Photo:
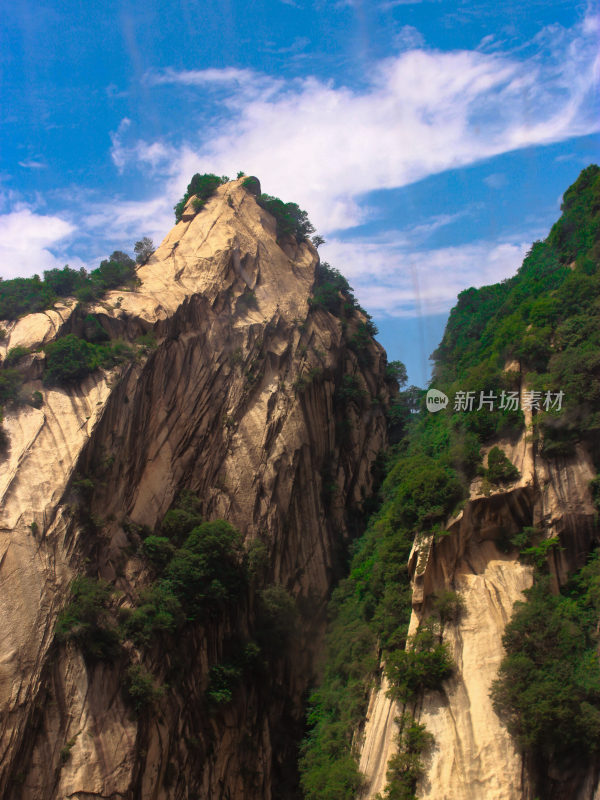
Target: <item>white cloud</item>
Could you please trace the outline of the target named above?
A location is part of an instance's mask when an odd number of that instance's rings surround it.
[[[392,10],[394,8],[404,5],[414,5],[418,4],[423,0],[387,0],[379,5],[379,8],[384,11]]]
[[[162,185],[154,198],[138,202],[112,199],[102,203],[87,201],[79,233],[98,240],[109,232],[115,247],[147,234],[158,242],[173,223],[172,208],[194,172],[209,171],[233,175],[240,169],[260,177],[265,191],[300,203],[322,233],[351,228],[369,216],[364,196],[374,190],[401,187],[444,170],[461,167],[523,146],[547,144],[600,129],[595,92],[598,83],[597,18],[588,17],[569,31],[555,26],[540,33],[527,50],[505,55],[478,50],[446,52],[423,49],[417,30],[403,28],[403,45],[413,48],[373,65],[360,90],[311,77],[287,81],[237,68],[179,71],[172,69],[147,73],[143,83],[156,91],[197,93],[200,107],[208,110],[206,117],[190,118],[185,141],[178,132],[171,138],[152,141],[135,136],[133,123],[126,117],[112,135],[111,157],[118,170],[140,169]],[[351,277],[363,305],[376,312],[405,315],[447,311],[463,287],[494,282],[514,273],[526,248],[519,242],[478,242],[435,250],[423,249],[427,234],[457,217],[445,215],[372,242],[330,240],[321,253]],[[0,217],[0,249],[4,276],[42,270],[60,262],[54,248],[74,231],[68,221],[22,209]],[[498,184],[501,176],[489,175],[488,185]]]
[[[493,173],[483,178],[483,182],[488,186],[493,189],[500,189],[504,187],[507,183],[507,178],[505,174],[501,173]]]
[[[123,137],[131,124],[130,118],[123,118],[120,123],[117,131],[110,134],[112,144],[111,151],[111,155],[113,162],[120,172],[131,159],[132,152],[136,150],[130,151],[122,144]]]
[[[40,160],[31,159],[27,160],[18,162],[19,166],[26,169],[42,169],[47,168],[47,164]]]
[[[87,231],[92,234],[96,232],[102,238],[109,229],[111,239],[115,247],[122,243],[130,249],[134,241],[144,235],[148,236],[158,243],[164,238],[165,232],[171,228],[174,222],[173,209],[167,197],[162,196],[145,201],[128,201],[118,200],[107,202],[89,203],[87,207],[86,224]]]
[[[374,314],[381,313],[393,316],[421,316],[446,312],[454,305],[459,292],[471,286],[477,287],[497,282],[513,275],[521,263],[528,247],[526,243],[490,241],[478,241],[459,246],[425,250],[412,250],[410,232],[406,237],[398,236],[395,240],[390,236],[374,241],[352,241],[330,240],[319,249],[324,260],[343,265],[343,273],[350,281],[361,304]]]
[[[394,45],[398,52],[411,49],[416,49],[424,46],[425,42],[423,35],[413,26],[409,25],[405,25],[394,35]]]
[[[425,222],[413,226],[403,231],[401,241],[396,231],[390,233],[388,237],[393,237],[394,241],[397,245],[402,241],[409,245],[416,246],[427,239],[430,235],[441,228],[452,224],[458,220],[469,215],[472,207],[467,207],[452,214],[441,214],[430,218]]]
[[[225,106],[229,105],[229,99],[237,93],[248,101],[252,99],[267,99],[279,90],[285,87],[284,81],[262,73],[258,73],[250,69],[240,69],[231,67],[197,70],[176,70],[172,68],[167,68],[163,70],[149,70],[143,77],[142,81],[147,87],[176,86],[199,88],[206,92],[220,93],[220,100]],[[301,42],[305,40],[296,40]]]
[[[224,68],[212,68],[201,70],[192,70],[180,71],[170,68],[160,71],[155,70],[147,72],[144,77],[143,82],[149,86],[179,84],[190,86],[202,86],[214,84],[247,84],[252,82],[255,74],[251,70],[228,67]]]
[[[170,164],[177,161],[178,153],[175,148],[163,142],[153,142],[149,143],[143,140],[137,140],[131,146],[124,145],[122,131],[123,122],[129,123],[129,120],[123,120],[117,132],[111,135],[112,146],[110,151],[113,162],[121,173],[127,165],[134,164],[148,166],[151,172],[168,170]]]
[[[321,232],[353,227],[366,218],[361,196],[375,189],[402,187],[434,173],[467,165],[521,147],[547,144],[600,129],[596,97],[599,58],[595,22],[589,17],[570,31],[556,26],[542,31],[529,48],[533,55],[413,49],[373,65],[368,88],[358,90],[310,77],[286,82],[235,68],[184,71],[167,70],[145,76],[149,85],[171,84],[220,91],[219,100],[232,115],[225,123],[220,115],[217,128],[198,124],[202,136],[182,143],[137,141],[125,148],[119,139],[112,157],[121,169],[126,162],[164,173],[172,198],[181,193],[193,172],[206,170],[230,174],[240,168],[259,176],[267,192],[298,201]]]
[[[66,261],[50,250],[74,233],[76,227],[61,217],[37,214],[28,208],[22,208],[7,214],[0,215],[0,271],[3,278],[24,277],[55,267],[62,267]],[[81,266],[77,263],[72,266]]]

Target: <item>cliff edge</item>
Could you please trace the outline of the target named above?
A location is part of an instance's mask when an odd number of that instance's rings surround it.
[[[43,395],[41,406],[8,408],[4,417],[10,445],[0,479],[0,596],[3,610],[0,637],[0,793],[5,798],[190,797],[262,799],[294,795],[297,743],[302,731],[303,695],[314,676],[328,595],[350,536],[359,529],[363,504],[372,487],[372,464],[386,442],[385,353],[370,336],[358,349],[348,343],[365,318],[359,309],[337,316],[311,302],[319,260],[315,247],[290,236],[278,239],[276,222],[239,180],[222,185],[198,214],[190,207],[146,264],[137,270],[138,284],[132,291],[115,290],[83,311],[72,300],[5,325],[8,335],[0,345],[3,352],[20,345],[31,350],[25,364],[27,387]],[[231,701],[211,709],[205,697],[211,673],[233,636],[252,636],[257,604],[249,588],[235,608],[202,623],[190,623],[176,636],[163,635],[143,650],[126,639],[114,659],[89,660],[73,641],[56,642],[55,625],[74,577],[83,574],[109,583],[114,614],[135,606],[154,573],[143,553],[142,540],[157,527],[183,490],[192,492],[203,520],[226,519],[241,533],[246,551],[258,541],[266,552],[263,585],[280,586],[294,599],[300,621],[290,642],[270,657],[268,670],[239,684]],[[73,386],[51,387],[43,384],[44,345],[69,334],[81,336],[90,314],[110,338],[132,343],[150,335],[155,343],[112,370],[98,369]],[[163,688],[151,711],[136,712],[123,689],[126,667],[140,662]],[[355,389],[351,399],[339,393],[350,382]]]

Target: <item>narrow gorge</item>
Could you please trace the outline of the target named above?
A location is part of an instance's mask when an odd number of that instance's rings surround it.
[[[600,456],[600,168],[591,165],[564,195],[562,215],[545,241],[534,243],[517,275],[499,284],[461,292],[436,353],[431,386],[447,395],[448,405],[432,414],[423,389],[407,387],[402,365],[387,359],[373,324],[338,271],[320,260],[303,211],[263,194],[257,178],[221,179],[202,197],[194,180],[175,212],[179,222],[125,283],[88,298],[63,296],[45,308],[1,322],[0,599],[0,796],[12,800],[119,798],[165,800],[598,800],[600,795],[600,672],[598,668]]]

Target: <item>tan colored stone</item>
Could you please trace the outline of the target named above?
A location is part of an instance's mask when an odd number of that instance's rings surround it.
[[[547,461],[535,455],[526,429],[517,439],[496,442],[521,472],[520,479],[507,487],[495,489],[488,497],[481,494],[481,481],[473,481],[470,499],[461,513],[447,525],[452,534],[435,543],[430,536],[416,542],[408,562],[413,578],[413,612],[408,633],[415,633],[421,620],[430,613],[432,595],[441,590],[453,589],[463,598],[466,610],[458,622],[446,626],[443,633],[457,667],[454,676],[445,682],[441,691],[427,694],[414,713],[433,735],[436,743],[426,759],[426,771],[416,790],[422,800],[533,800],[532,787],[521,758],[508,732],[493,710],[489,692],[504,654],[501,638],[515,603],[532,583],[532,568],[519,562],[515,555],[502,555],[493,542],[502,530],[516,533],[532,523],[546,531],[547,538],[560,534],[564,549],[554,555],[553,571],[560,583],[584,562],[594,532],[594,511],[588,485],[595,473],[588,453],[581,446],[574,457]],[[372,692],[359,763],[368,780],[364,798],[373,798],[387,785],[384,764],[395,751],[393,729],[389,721],[400,712],[382,688]],[[573,800],[587,800],[598,793],[597,777],[590,772]]]
[[[201,212],[175,226],[138,274],[140,285],[131,291],[115,290],[93,309],[116,334],[132,338],[151,329],[159,345],[148,357],[106,373],[99,371],[73,389],[44,389],[44,406],[8,412],[9,459],[2,463],[0,529],[0,794],[10,800],[27,800],[129,796],[168,800],[185,796],[262,800],[277,797],[278,759],[291,757],[282,748],[283,720],[302,720],[304,695],[316,672],[315,656],[322,640],[326,603],[337,564],[336,551],[348,534],[347,507],[359,507],[371,486],[371,464],[385,442],[385,418],[377,397],[386,399],[383,349],[372,344],[372,368],[361,368],[344,344],[340,320],[323,311],[308,312],[318,255],[311,244],[277,243],[275,221],[236,180],[221,187]],[[261,536],[270,543],[270,577],[294,592],[304,610],[303,622],[273,680],[273,700],[265,707],[252,686],[241,687],[235,702],[218,716],[207,715],[204,698],[209,673],[229,632],[229,621],[190,630],[173,652],[150,652],[144,660],[162,682],[178,656],[186,661],[180,683],[162,699],[147,725],[139,726],[122,694],[126,664],[88,666],[72,646],[53,647],[55,621],[73,575],[88,570],[115,583],[127,605],[153,577],[136,554],[140,542],[125,531],[124,520],[155,527],[183,487],[200,496],[204,518],[228,518],[248,540]],[[362,407],[346,410],[352,427],[342,448],[336,429],[335,387],[345,373],[356,374],[369,394]],[[94,476],[95,488],[89,511],[97,521],[99,533],[81,529],[70,510],[75,498],[70,484],[76,474]],[[47,314],[17,322],[19,341],[42,342],[52,333]],[[321,473],[327,464],[338,488],[327,514],[323,505]],[[311,375],[304,388],[295,390],[299,377]],[[256,302],[239,299],[253,291]],[[60,751],[74,739],[66,758]]]

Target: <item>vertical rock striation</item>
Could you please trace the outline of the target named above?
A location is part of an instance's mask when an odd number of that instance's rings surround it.
[[[349,333],[363,319],[359,311],[346,321],[309,306],[319,256],[310,244],[276,240],[275,221],[237,181],[222,186],[199,214],[187,213],[138,273],[140,284],[134,291],[113,291],[91,311],[109,334],[131,340],[151,330],[158,344],[150,354],[109,372],[98,371],[71,390],[45,390],[39,380],[42,355],[33,356],[31,388],[44,390],[44,405],[6,414],[11,449],[0,478],[0,595],[3,613],[0,628],[0,795],[9,798],[245,798],[294,797],[296,749],[302,726],[303,696],[315,672],[315,657],[323,630],[325,604],[343,552],[372,486],[371,466],[385,442],[385,353],[373,340],[368,346],[368,358],[359,359],[347,345]],[[147,567],[137,554],[136,526],[156,526],[184,487],[198,494],[205,519],[225,518],[239,529],[247,543],[258,537],[269,544],[269,581],[285,586],[295,597],[302,616],[298,636],[276,662],[267,684],[250,681],[223,711],[209,716],[204,699],[209,669],[222,655],[223,643],[233,630],[251,630],[254,611],[251,601],[241,604],[237,614],[205,627],[197,625],[168,652],[155,646],[148,657],[156,676],[179,675],[152,715],[135,716],[122,694],[124,655],[114,663],[87,664],[73,644],[56,645],[53,627],[73,576],[88,570],[113,583],[127,606],[150,579]],[[59,334],[80,332],[83,316],[67,303],[54,312],[32,315],[8,327],[7,347],[41,345]],[[86,513],[95,520],[93,530],[80,524],[71,504],[76,476],[93,477],[95,487]],[[352,375],[363,390],[359,401],[341,405],[336,391],[346,375]]]
[[[559,535],[562,549],[553,554],[552,571],[558,584],[585,563],[595,532],[595,512],[588,485],[596,473],[588,453],[579,446],[576,456],[548,461],[540,458],[525,431],[518,439],[498,442],[522,477],[508,488],[484,495],[480,478],[473,481],[469,499],[460,514],[446,525],[450,534],[437,540],[427,536],[415,542],[408,566],[412,577],[412,614],[409,633],[415,632],[421,620],[430,614],[433,595],[450,588],[458,593],[466,606],[458,621],[445,624],[442,638],[448,644],[456,666],[455,675],[444,683],[441,691],[428,693],[412,712],[434,737],[435,743],[425,760],[425,774],[417,786],[417,797],[430,800],[534,800],[532,777],[509,734],[492,707],[490,689],[504,655],[502,636],[515,602],[523,599],[523,590],[532,586],[532,568],[520,562],[515,553],[505,555],[496,547],[496,540],[531,526],[546,530],[548,538]],[[386,765],[396,750],[394,721],[403,709],[387,697],[385,681],[371,695],[361,751],[360,768],[368,778],[364,798],[373,798],[386,786]],[[597,795],[597,776],[576,775],[567,794],[577,800],[593,800]]]

